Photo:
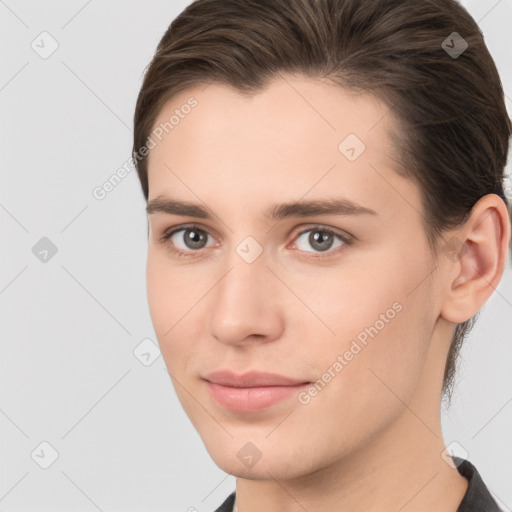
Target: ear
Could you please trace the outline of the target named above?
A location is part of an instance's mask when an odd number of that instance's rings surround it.
[[[439,262],[443,269],[446,284],[441,316],[448,321],[455,323],[463,323],[477,313],[493,293],[503,274],[508,256],[508,247],[510,239],[510,221],[507,206],[497,194],[489,194],[484,196],[473,206],[470,216],[462,227],[453,232],[439,255]]]

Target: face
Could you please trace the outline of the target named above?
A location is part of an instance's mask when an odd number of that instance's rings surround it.
[[[149,234],[147,268],[147,293],[153,325],[179,400],[215,462],[225,471],[238,476],[257,479],[298,477],[326,467],[357,453],[393,425],[427,379],[426,357],[437,315],[431,276],[432,266],[421,218],[422,208],[418,186],[397,173],[389,131],[393,121],[387,108],[372,96],[352,93],[324,81],[295,76],[275,81],[252,98],[218,83],[192,88],[174,97],[161,111],[154,127],[162,126],[179,109],[179,122],[155,139],[149,154]],[[183,108],[194,97],[194,108]]]

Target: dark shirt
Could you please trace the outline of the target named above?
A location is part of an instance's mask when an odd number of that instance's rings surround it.
[[[452,457],[457,468],[460,474],[468,480],[468,486],[465,494],[461,502],[458,507],[456,512],[504,512],[499,507],[487,488],[476,468],[467,460],[456,457]],[[215,512],[232,512],[235,496],[235,491],[229,495],[219,508],[216,509]]]

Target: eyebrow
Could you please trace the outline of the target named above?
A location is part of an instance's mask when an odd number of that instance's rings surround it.
[[[319,215],[355,215],[368,214],[378,216],[377,212],[369,208],[357,204],[345,198],[327,198],[322,200],[306,200],[272,205],[263,212],[264,217],[270,220],[280,220],[291,217],[311,217]],[[213,217],[209,210],[199,204],[188,202],[175,200],[161,196],[150,200],[146,208],[147,214],[161,213],[194,217],[204,219],[212,219]]]

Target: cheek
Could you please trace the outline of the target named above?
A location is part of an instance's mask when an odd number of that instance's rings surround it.
[[[319,275],[316,281],[315,311],[322,320],[337,335],[322,336],[326,342],[311,348],[319,357],[318,372],[326,371],[336,360],[338,356],[346,354],[347,365],[343,370],[347,386],[362,389],[379,381],[370,370],[406,393],[415,383],[428,346],[432,317],[432,313],[429,309],[429,295],[428,282],[425,278],[432,269],[426,256],[418,256],[422,251],[404,251],[398,246],[389,245],[380,251],[370,251],[366,254],[359,252],[356,258],[347,258],[340,267],[339,273],[331,272],[328,280]],[[307,283],[303,282],[304,289],[297,292],[303,297],[307,292]]]
[[[200,351],[200,340],[204,340],[205,322],[197,316],[202,305],[201,301],[208,300],[205,296],[214,283],[216,279],[196,279],[197,273],[189,266],[181,266],[171,261],[165,250],[149,247],[146,270],[146,280],[148,304],[153,327],[159,343],[163,358],[170,373],[178,378],[186,373],[190,362]]]
[[[185,315],[190,293],[190,287],[185,287],[176,268],[170,265],[163,252],[149,248],[146,269],[146,280],[148,304],[154,329],[164,357],[167,363],[169,352],[172,346],[171,340],[175,339],[181,325],[180,319]]]
[[[314,356],[316,374],[320,382],[304,408],[302,420],[307,424],[308,418],[324,418],[321,428],[324,439],[339,438],[341,444],[346,443],[346,448],[357,443],[357,438],[362,443],[395,419],[412,399],[420,381],[429,343],[429,330],[426,324],[425,298],[426,290],[421,286],[408,296],[410,290],[407,276],[399,280],[394,273],[374,277],[371,287],[352,287],[351,281],[346,281],[347,290],[353,293],[347,298],[343,291],[338,291],[337,304],[343,307],[334,310],[326,321],[338,334],[328,343],[316,338],[317,346],[310,345],[310,355]]]
[[[166,251],[159,248],[149,247],[146,270],[146,280],[148,303],[153,323],[157,336],[162,337],[166,335],[170,336],[174,330],[169,331],[201,297],[203,285],[194,278],[194,272],[191,272],[189,267],[183,267],[172,261]]]
[[[159,255],[150,248],[148,252],[146,271],[146,282],[148,303],[153,325],[157,336],[161,342],[163,335],[172,325],[174,307],[177,299],[175,294],[169,292],[174,288],[171,277],[166,270],[166,266]]]
[[[364,340],[364,332],[375,331],[374,326],[379,332],[379,338],[385,332],[392,332],[394,324],[404,324],[404,317],[410,317],[415,303],[423,299],[424,290],[418,285],[427,273],[426,266],[413,255],[404,255],[391,246],[378,251],[370,251],[366,254],[358,253],[342,262],[338,268],[316,270],[298,282],[295,277],[295,286],[300,297],[307,297],[306,301],[318,315],[336,334],[336,345],[340,346],[361,334]],[[290,274],[288,283],[294,279]],[[415,318],[409,319],[415,323]],[[417,287],[416,291],[411,293]]]

